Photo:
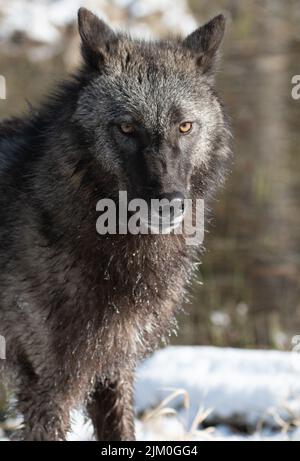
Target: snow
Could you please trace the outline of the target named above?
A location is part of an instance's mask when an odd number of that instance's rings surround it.
[[[246,350],[206,347],[171,347],[157,352],[139,368],[136,389],[136,404],[138,413],[150,407],[154,407],[170,393],[170,389],[184,389],[189,396],[190,402],[190,421],[194,418],[199,406],[213,409],[207,420],[215,422],[234,420],[243,425],[255,426],[263,421],[271,426],[279,426],[274,419],[277,415],[285,419],[300,417],[300,374],[299,367],[300,355],[290,352],[254,350]]]
[[[142,364],[137,372],[136,389],[136,409],[138,413],[149,413],[149,409],[157,407],[173,393],[174,398],[162,407],[172,407],[176,409],[176,414],[167,416],[162,413],[161,417],[137,422],[137,435],[140,440],[247,440],[251,441],[270,440],[300,440],[300,354],[295,352],[287,352],[260,350],[249,350],[209,347],[176,346],[160,350]],[[205,424],[200,431],[195,424],[199,419],[199,408]],[[242,427],[248,427],[249,433],[243,432]],[[188,402],[184,402],[188,396]]]
[[[161,422],[155,425],[146,427],[138,421],[136,426],[137,430],[137,439],[143,441],[199,441],[203,442],[208,441],[300,441],[300,430],[296,429],[288,433],[281,431],[273,431],[269,429],[264,429],[248,434],[242,433],[234,430],[228,426],[224,425],[218,425],[209,431],[199,431],[198,434],[187,434],[181,424],[174,418],[163,418]]]

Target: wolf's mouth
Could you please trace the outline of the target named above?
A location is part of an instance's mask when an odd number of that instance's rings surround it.
[[[177,228],[182,222],[184,218],[186,209],[185,210],[184,196],[178,193],[174,194],[166,194],[164,197],[160,197],[159,201],[154,200],[146,216],[141,216],[141,223],[149,229],[153,233],[165,234],[169,233]]]
[[[179,227],[182,222],[183,222],[184,216],[184,211],[181,215],[174,217],[175,216],[167,217],[166,216],[162,217],[163,216],[158,215],[151,219],[145,220],[141,219],[141,223],[146,227],[152,232],[158,234],[156,233],[163,234],[167,234]]]

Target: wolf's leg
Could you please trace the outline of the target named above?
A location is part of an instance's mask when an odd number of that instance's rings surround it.
[[[51,381],[49,379],[49,385],[44,387],[37,383],[29,387],[22,386],[18,394],[18,408],[24,418],[23,428],[16,437],[23,440],[40,441],[56,441],[65,440],[69,427],[71,403],[66,396],[62,395],[50,388]]]
[[[14,358],[15,370],[17,373],[17,391],[16,395],[17,409],[23,417],[23,421],[22,428],[13,434],[13,439],[19,440],[48,441],[64,440],[69,428],[70,411],[73,401],[70,397],[72,392],[63,380],[58,380],[57,376],[48,373],[48,369],[47,365],[38,369],[34,363],[24,351],[21,352]]]
[[[88,412],[92,420],[97,440],[106,441],[126,441],[135,440],[134,421],[132,390],[133,383],[132,374],[127,373],[126,375],[118,379],[107,381],[98,381],[95,387],[95,389],[88,402],[87,407]]]
[[[23,416],[24,420],[22,429],[16,435],[16,439],[40,441],[52,440],[56,441],[61,440],[65,440],[69,427],[71,404],[71,400],[68,396],[68,392],[60,385],[53,386],[53,377],[47,376],[42,380],[31,373],[23,373],[17,396],[17,403],[18,409]]]

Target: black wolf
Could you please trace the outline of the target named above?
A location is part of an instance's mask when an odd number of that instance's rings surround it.
[[[117,199],[120,190],[126,190],[129,198],[141,197],[147,200],[158,197],[207,198],[221,182],[229,153],[229,133],[223,109],[214,88],[214,71],[217,52],[224,33],[225,21],[221,14],[186,38],[151,42],[134,40],[122,33],[116,33],[87,9],[79,9],[79,30],[82,41],[83,64],[74,76],[62,84],[37,112],[23,118],[4,121],[0,126],[0,334],[6,338],[7,359],[3,362],[6,373],[13,372],[19,411],[24,415],[23,440],[64,440],[69,429],[69,412],[75,404],[84,403],[93,422],[97,438],[104,440],[134,440],[133,396],[133,374],[137,361],[152,351],[173,328],[176,309],[181,304],[185,286],[192,270],[193,250],[185,244],[185,236],[172,233],[165,235],[99,235],[96,231],[96,203],[102,198]]]

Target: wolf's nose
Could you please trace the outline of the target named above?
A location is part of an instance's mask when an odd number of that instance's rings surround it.
[[[164,200],[166,204],[161,207],[161,211],[163,215],[164,213],[164,208],[169,209],[170,205],[172,205],[176,211],[171,212],[172,216],[172,218],[176,218],[176,215],[180,214],[183,215],[184,213],[184,199],[185,199],[182,193],[178,192],[174,192],[170,193],[166,193],[162,194],[159,197],[159,201]]]

